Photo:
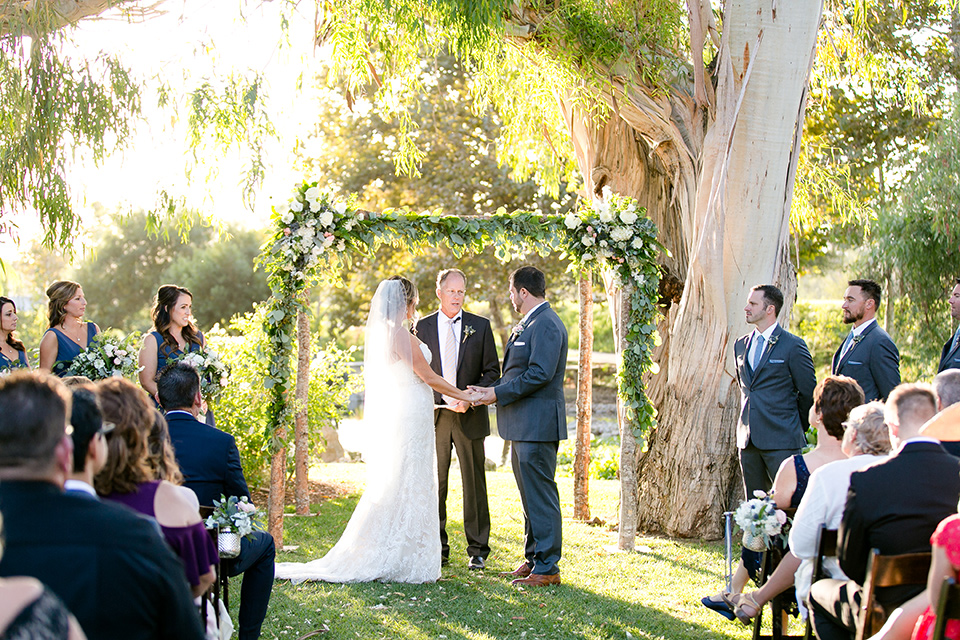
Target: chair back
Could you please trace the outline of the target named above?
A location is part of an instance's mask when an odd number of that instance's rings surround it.
[[[821,525],[818,533],[817,544],[817,551],[815,556],[812,580],[814,582],[827,577],[824,572],[824,562],[825,558],[837,555],[838,535],[838,529],[828,529],[825,525]]]
[[[954,578],[946,578],[941,589],[936,614],[935,626],[931,640],[943,640],[947,637],[945,633],[948,620],[955,619],[960,619],[960,586]]]
[[[885,613],[875,597],[877,588],[908,585],[926,585],[932,554],[928,552],[893,555],[881,555],[878,549],[872,549],[867,563],[867,576],[862,593],[860,614],[856,640],[862,640],[871,636],[883,625],[886,617]]]

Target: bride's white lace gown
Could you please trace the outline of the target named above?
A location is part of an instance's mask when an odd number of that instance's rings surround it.
[[[364,456],[368,469],[367,486],[341,538],[323,558],[305,563],[278,563],[275,570],[277,579],[289,579],[296,583],[309,580],[343,583],[373,581],[415,583],[435,582],[440,576],[441,556],[439,529],[438,496],[432,391],[413,371],[409,364],[401,360],[389,366],[400,401],[392,406],[365,406],[365,423],[372,423],[369,437],[377,439],[375,450]],[[425,358],[430,361],[431,353],[425,345],[419,344]]]

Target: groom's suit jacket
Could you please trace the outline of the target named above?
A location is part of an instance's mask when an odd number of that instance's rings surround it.
[[[760,450],[799,449],[806,444],[804,432],[808,424],[808,414],[817,380],[812,360],[806,342],[777,325],[764,349],[755,371],[747,361],[752,333],[739,338],[734,345],[738,381],[741,392],[741,412],[737,430],[737,447],[743,449],[751,443]]]
[[[960,342],[956,349],[950,349],[953,345],[954,334],[952,334],[942,348],[941,356],[937,373],[953,368],[960,369]]]
[[[221,496],[251,496],[243,474],[239,453],[233,436],[196,420],[192,415],[179,411],[166,414],[169,431],[178,464],[184,476],[184,485],[195,492],[201,506],[213,506],[213,500],[221,500]]]
[[[568,337],[566,328],[548,303],[544,303],[533,312],[523,324],[523,330],[518,334],[514,333],[505,348],[502,379],[496,387],[498,433],[503,439],[512,441],[555,442],[567,438],[565,402],[563,392],[563,382],[568,350]]]
[[[493,333],[488,319],[463,311],[461,317],[461,337],[458,352],[457,377],[457,387],[463,389],[468,385],[487,387],[492,386],[500,378],[500,368]],[[442,364],[438,330],[438,311],[420,320],[417,325],[417,335],[428,347],[433,355],[430,366],[437,374],[442,376]],[[460,417],[460,426],[465,436],[473,441],[490,435],[489,412],[486,405],[467,409]],[[440,393],[434,392],[436,404],[444,404]],[[474,330],[467,335],[468,326]]]
[[[898,349],[890,337],[877,322],[873,320],[861,334],[861,339],[850,347],[841,360],[840,355],[843,348],[842,344],[835,353],[831,371],[835,375],[846,375],[856,380],[863,390],[867,402],[874,400],[886,401],[888,394],[900,383],[899,358]]]

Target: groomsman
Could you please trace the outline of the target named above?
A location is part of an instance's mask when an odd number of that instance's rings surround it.
[[[938,373],[951,368],[960,369],[960,326],[958,326],[954,333],[943,346],[941,357],[938,369]],[[956,322],[960,321],[960,278],[957,278],[955,286],[948,300],[950,306],[952,322]]]
[[[853,324],[853,328],[835,354],[832,363],[832,374],[853,377],[862,387],[867,402],[874,400],[886,401],[889,394],[900,382],[898,349],[890,337],[878,324],[875,317],[881,301],[881,288],[876,282],[869,280],[849,280],[842,306],[844,324]]]
[[[734,344],[738,383],[741,391],[741,411],[737,431],[737,442],[746,498],[750,498],[756,490],[768,491],[782,462],[791,456],[799,453],[806,442],[804,433],[808,424],[808,416],[816,383],[816,376],[811,356],[805,341],[780,327],[777,319],[783,304],[783,294],[774,285],[759,285],[752,288],[744,309],[746,322],[755,326],[754,331],[740,338]]]
[[[505,347],[502,379],[496,387],[472,389],[482,394],[478,402],[484,404],[497,403],[498,431],[501,437],[512,442],[512,467],[520,494],[525,526],[525,561],[507,575],[514,577],[513,585],[531,587],[561,584],[558,562],[561,557],[562,521],[558,489],[555,478],[559,441],[567,437],[563,382],[568,349],[568,336],[565,326],[545,298],[546,286],[544,274],[534,267],[526,266],[516,270],[510,277],[510,301],[522,318]]]
[[[463,488],[463,510],[464,532],[467,540],[468,568],[477,570],[484,569],[489,550],[490,516],[486,489],[484,439],[490,433],[488,408],[484,406],[473,408],[467,403],[435,392],[435,404],[444,407],[435,410],[435,427],[439,482],[440,537],[442,546],[442,565],[449,563],[449,545],[446,530],[446,501],[452,448],[456,448]],[[489,387],[500,377],[500,367],[492,330],[488,319],[463,311],[466,289],[465,275],[459,269],[445,269],[437,275],[436,294],[440,302],[440,310],[420,320],[417,325],[417,335],[434,354],[430,366],[451,384],[462,389],[469,385]]]

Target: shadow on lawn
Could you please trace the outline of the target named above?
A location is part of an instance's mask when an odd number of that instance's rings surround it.
[[[287,582],[276,582],[262,637],[293,639],[322,628],[330,630],[317,637],[338,638],[456,639],[460,640],[558,638],[611,639],[655,637],[700,639],[705,637],[740,638],[736,633],[726,634],[631,599],[640,592],[599,593],[575,584],[574,576],[565,577],[569,583],[560,586],[521,591],[494,571],[471,572],[457,560],[444,570],[440,582],[424,585],[369,583],[349,585],[310,583],[295,586]],[[356,504],[356,496],[325,502],[320,515],[308,518],[288,518],[285,522],[287,543],[301,545],[297,552],[280,554],[278,561],[303,561],[320,557],[336,542]],[[695,571],[699,569],[663,555],[662,559]],[[516,541],[503,539],[504,544],[512,546]]]

